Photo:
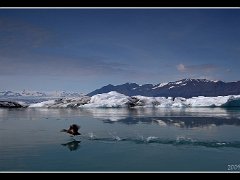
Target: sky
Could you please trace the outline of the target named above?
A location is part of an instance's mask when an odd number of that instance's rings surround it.
[[[240,80],[240,9],[192,9],[187,9],[0,9],[0,90],[14,90],[19,91],[25,89],[29,90],[50,91],[60,90],[87,93],[106,85],[111,84],[116,85],[131,82],[142,84],[150,83],[155,84],[189,78],[204,78],[212,80],[235,81]]]

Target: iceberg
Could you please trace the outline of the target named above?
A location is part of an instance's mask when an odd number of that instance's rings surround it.
[[[61,99],[45,101],[40,103],[31,104],[29,107],[33,108],[44,107],[49,108],[68,107],[91,108],[117,108],[140,107],[144,107],[165,108],[177,108],[200,107],[240,107],[240,95],[219,96],[217,97],[206,97],[202,96],[189,98],[177,97],[175,98],[171,97],[165,98],[167,97],[156,97],[134,96],[127,96],[114,91],[108,93],[98,94],[91,97],[87,96],[84,96],[76,98],[61,98]]]
[[[99,94],[92,96],[90,101],[89,104],[86,104],[82,107],[90,108],[94,107],[94,108],[98,107],[107,108],[114,108],[123,107],[127,107],[131,104],[132,100],[131,97],[129,97],[127,96],[114,91],[112,91],[108,93]]]
[[[60,108],[75,107],[79,107],[85,104],[89,103],[90,99],[90,97],[86,96],[81,96],[83,97],[75,98],[68,98],[62,99],[64,98],[53,100],[43,101],[43,102],[32,104],[29,105],[30,108],[37,108],[41,107],[50,108]]]
[[[233,107],[240,106],[240,95],[228,95],[230,96],[226,96],[210,97],[202,97],[204,96],[195,97],[187,99],[186,100],[186,104],[192,107]]]
[[[0,108],[23,108],[28,106],[26,104],[22,102],[18,102],[6,101],[0,101]]]

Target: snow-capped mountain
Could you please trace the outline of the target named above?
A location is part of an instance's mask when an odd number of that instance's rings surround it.
[[[173,82],[163,83],[155,84],[157,85],[149,84],[139,85],[135,83],[127,83],[120,85],[115,86],[110,84],[94,91],[86,95],[91,96],[103,93],[107,93],[111,91],[115,91],[123,94],[129,96],[134,96],[138,95],[152,97],[183,97],[187,98],[199,96],[215,97],[215,96],[238,95],[240,94],[240,81],[235,82],[231,82],[215,81],[204,79],[184,79]]]
[[[70,92],[62,91],[45,92],[34,91],[30,91],[24,90],[20,92],[8,91],[0,91],[0,97],[4,98],[9,97],[78,97],[82,95],[81,93]]]
[[[50,92],[44,93],[47,95],[45,96],[54,97],[79,97],[85,94],[73,92],[59,91],[53,91],[55,92]]]
[[[0,91],[0,97],[16,97],[21,96],[21,94],[16,92],[8,91]]]

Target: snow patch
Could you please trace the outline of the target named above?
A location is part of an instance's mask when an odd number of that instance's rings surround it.
[[[152,88],[153,89],[155,89],[166,86],[168,83],[160,83],[159,85]]]
[[[159,83],[161,84],[157,87],[162,87],[168,84],[169,83]]]
[[[179,81],[174,84],[181,84],[182,82],[183,81]]]

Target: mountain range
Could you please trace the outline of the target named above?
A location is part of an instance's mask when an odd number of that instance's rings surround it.
[[[22,91],[17,92],[13,91],[0,91],[0,97],[79,97],[83,94],[74,92],[59,91],[47,92],[31,91],[24,90]]]
[[[127,83],[119,85],[113,86],[115,85],[110,84],[101,88],[91,92],[86,95],[91,96],[103,93],[107,93],[111,91],[115,91],[123,94],[129,96],[134,96],[139,95],[151,97],[180,97],[189,98],[199,96],[213,97],[217,96],[236,95],[240,95],[240,81],[235,82],[231,82],[215,81],[204,79],[183,79],[173,82],[163,83],[155,84],[157,85],[149,84],[139,85],[135,83]]]
[[[232,82],[215,81],[204,79],[183,79],[178,81],[163,83],[155,84],[145,84],[141,85],[134,83],[127,83],[119,85],[114,85],[110,84],[102,87],[91,92],[85,95],[92,96],[98,94],[107,93],[113,91],[129,96],[134,96],[138,95],[150,97],[181,97],[188,98],[200,96],[213,97],[219,96],[236,95],[240,95],[240,81]],[[11,91],[0,91],[0,98],[15,98],[21,97],[19,98],[28,97],[57,97],[79,97],[83,95],[82,93],[71,92],[61,91],[43,92],[37,91],[30,91],[24,90],[19,92]]]

